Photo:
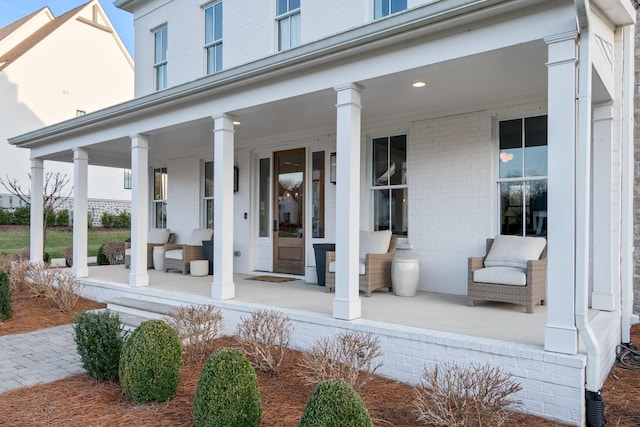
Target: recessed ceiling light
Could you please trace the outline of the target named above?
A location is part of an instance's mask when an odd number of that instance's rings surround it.
[[[415,88],[421,88],[427,85],[425,84],[427,83],[420,81],[416,81],[418,82],[415,82],[411,85]]]
[[[241,122],[239,121],[233,121],[233,125],[236,126],[241,125]]]

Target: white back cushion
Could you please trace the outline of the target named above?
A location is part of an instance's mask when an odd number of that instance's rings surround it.
[[[153,244],[166,244],[169,239],[170,233],[171,233],[170,229],[163,229],[153,228],[149,230],[148,235],[147,242]]]
[[[537,237],[527,237],[504,235],[497,235],[490,250],[485,259],[484,264],[485,267],[515,267],[527,270],[527,260],[538,260],[546,244],[546,239]]]
[[[202,246],[202,240],[211,240],[213,235],[213,229],[194,229],[188,239],[185,243],[186,245],[197,246]]]
[[[376,231],[362,231],[361,229],[359,237],[359,259],[364,260],[367,253],[380,254],[388,253],[392,233],[390,230]]]

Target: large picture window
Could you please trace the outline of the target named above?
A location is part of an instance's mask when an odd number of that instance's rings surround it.
[[[206,74],[216,73],[222,69],[222,47],[223,25],[222,15],[223,11],[221,1],[210,6],[205,9],[205,44],[204,44],[206,59]]]
[[[372,142],[372,166],[371,185],[373,204],[373,224],[374,230],[392,230],[393,234],[403,236],[408,236],[408,199],[407,170],[407,135],[398,135],[389,137],[375,138]]]
[[[166,26],[165,26],[154,31],[154,82],[156,91],[168,88],[167,87],[167,66],[168,58],[167,54],[168,50],[168,31]]]
[[[159,168],[154,169],[153,188],[153,212],[154,216],[153,220],[155,228],[167,228],[167,213],[166,209],[167,201],[167,185],[168,181],[167,168]]]
[[[300,0],[276,0],[277,4],[276,11],[276,19],[278,31],[278,51],[289,49],[299,45],[300,43]]]
[[[537,116],[519,119],[502,121],[499,124],[499,148],[498,159],[499,169],[498,190],[500,205],[499,213],[500,217],[501,234],[516,235],[528,235],[547,236],[547,116]]]

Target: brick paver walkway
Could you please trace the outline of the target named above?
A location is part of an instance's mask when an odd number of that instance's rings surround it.
[[[72,325],[63,325],[29,333],[9,335],[0,337],[0,393],[22,387],[55,381],[84,371],[74,342]]]

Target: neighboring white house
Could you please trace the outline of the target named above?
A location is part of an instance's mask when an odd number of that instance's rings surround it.
[[[548,244],[547,305],[543,347],[503,351],[498,358],[523,383],[527,411],[574,424],[585,422],[584,390],[598,392],[614,360],[616,344],[629,341],[633,298],[633,128],[635,11],[630,0],[288,0],[206,1],[117,0],[114,4],[134,14],[136,63],[135,100],[9,139],[32,154],[32,193],[42,192],[42,164],[73,157],[76,202],[81,208],[87,199],[88,164],[132,169],[132,255],[129,286],[147,287],[146,246],[148,227],[168,227],[184,242],[195,227],[215,229],[212,298],[222,300],[235,298],[234,273],[288,272],[315,282],[313,243],[335,243],[338,253],[333,318],[347,320],[361,317],[357,264],[359,230],[391,229],[420,265],[419,290],[465,296],[467,289],[467,257],[484,254],[485,239],[502,233],[546,236]],[[500,351],[501,345],[468,340],[468,346],[446,336],[427,342],[442,357],[466,360]],[[79,277],[89,277],[86,255],[86,227],[74,228],[74,273]],[[42,252],[41,214],[32,209],[31,253],[36,261]],[[393,367],[416,381],[415,353]],[[87,220],[76,214],[76,225]]]
[[[19,149],[7,143],[8,138],[104,108],[133,98],[134,68],[132,59],[98,1],[92,0],[58,17],[54,17],[48,6],[36,11],[0,29],[0,176],[4,180],[18,179],[23,189],[28,189],[30,160],[28,151]],[[92,166],[88,194],[92,200],[90,205],[99,220],[99,211],[104,209],[129,210],[131,187],[125,183],[125,170]],[[46,173],[59,171],[73,178],[72,157],[68,156],[46,164]],[[0,187],[1,207],[11,207],[16,200]]]

